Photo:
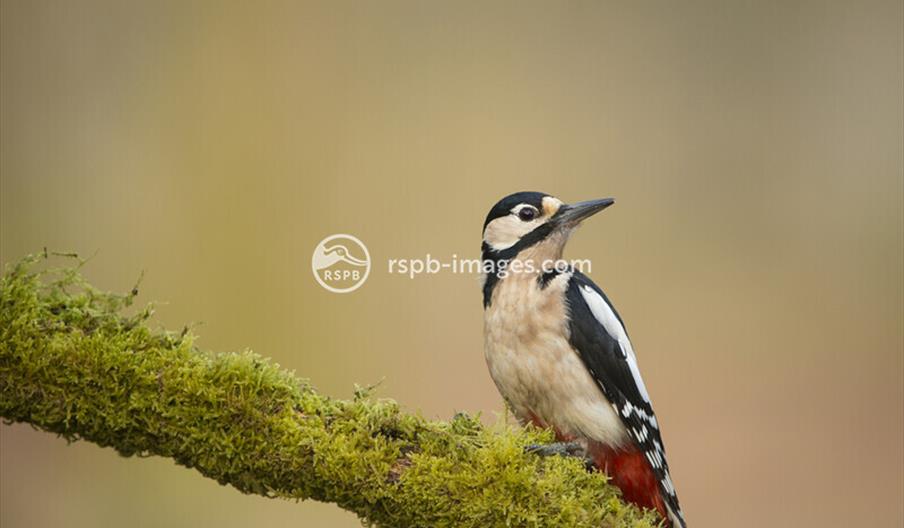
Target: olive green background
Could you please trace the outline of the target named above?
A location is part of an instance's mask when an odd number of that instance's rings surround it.
[[[252,349],[309,378],[325,393],[347,398],[354,385],[383,381],[379,392],[431,417],[448,418],[457,410],[480,411],[491,422],[503,407],[483,363],[479,278],[445,273],[411,279],[387,272],[387,258],[477,257],[483,217],[497,198],[517,190],[543,190],[568,201],[614,196],[619,202],[577,232],[565,256],[593,260],[591,275],[610,295],[626,320],[662,426],[678,491],[692,527],[903,526],[902,203],[904,192],[901,1],[479,2],[63,2],[3,0],[0,59],[0,259],[5,264],[44,247],[95,255],[85,272],[100,288],[128,290],[143,269],[142,299],[162,301],[157,322],[172,329],[193,321],[203,347],[220,350]],[[283,502],[242,495],[163,459],[120,459],[113,451],[64,441],[18,424],[0,426],[0,523],[4,528],[154,526],[354,527],[357,519],[331,505]],[[316,243],[332,233],[352,233],[367,243],[374,265],[366,285],[350,295],[331,294],[315,283],[309,262]]]

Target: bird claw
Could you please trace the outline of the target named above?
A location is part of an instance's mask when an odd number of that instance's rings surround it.
[[[586,456],[586,451],[583,445],[578,442],[556,442],[549,444],[533,444],[529,445],[525,448],[525,452],[535,454],[542,457],[555,456],[561,456],[580,458],[589,471],[594,465],[592,460]]]
[[[556,442],[548,444],[533,444],[529,445],[525,448],[526,452],[534,453],[540,456],[551,456],[555,455],[564,456],[578,456],[583,454],[584,450],[582,445],[577,442]]]

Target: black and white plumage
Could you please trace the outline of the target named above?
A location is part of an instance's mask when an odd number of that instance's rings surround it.
[[[676,492],[670,476],[658,422],[638,366],[636,356],[622,320],[604,292],[581,272],[575,271],[570,279],[567,295],[570,317],[571,343],[607,398],[615,409],[639,450],[647,460],[655,475],[664,501],[669,510],[682,520]]]
[[[503,262],[509,273],[487,272],[484,285],[486,359],[493,378],[503,396],[522,421],[553,428],[560,440],[580,443],[598,468],[611,476],[613,483],[620,487],[626,500],[660,511],[673,527],[686,527],[669,470],[659,426],[624,323],[602,290],[584,274],[570,267],[545,268],[547,261],[560,261],[565,242],[579,222],[614,202],[603,200],[566,205],[554,197],[540,193],[518,193],[502,199],[489,213],[484,226],[483,259],[496,271]],[[528,271],[512,272],[516,260]]]

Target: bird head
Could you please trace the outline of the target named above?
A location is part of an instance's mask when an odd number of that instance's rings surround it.
[[[571,232],[585,219],[613,204],[615,200],[608,198],[567,204],[555,197],[540,192],[520,192],[505,197],[495,204],[486,217],[483,233],[483,253],[485,259],[513,259],[527,250],[531,250],[553,258],[558,258]]]

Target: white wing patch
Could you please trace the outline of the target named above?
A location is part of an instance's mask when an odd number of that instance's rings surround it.
[[[664,448],[660,440],[658,423],[652,409],[649,396],[639,370],[636,357],[626,331],[612,308],[601,294],[591,287],[581,284],[578,289],[593,317],[618,344],[622,357],[627,364],[638,393],[644,402],[634,402],[620,394],[621,398],[611,405],[624,421],[627,431],[636,442],[636,446],[643,454],[659,480],[659,487],[664,499],[668,515],[675,528],[686,528],[678,502],[674,485],[669,474]],[[597,382],[605,394],[606,388],[599,378]]]
[[[626,332],[624,328],[607,302],[594,290],[588,286],[582,285],[580,291],[591,312],[604,328],[618,343],[624,357],[628,364],[638,391],[645,401],[649,403],[650,399],[645,385],[641,376],[634,351]]]

